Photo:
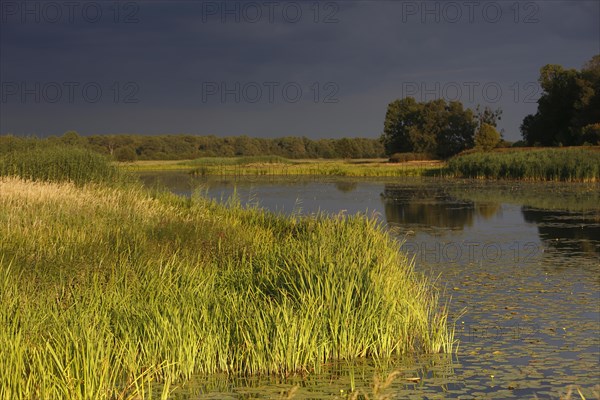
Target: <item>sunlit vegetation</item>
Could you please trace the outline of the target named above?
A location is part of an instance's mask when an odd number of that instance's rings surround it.
[[[381,139],[388,154],[409,152],[431,154],[441,158],[446,158],[474,146],[474,137],[478,122],[476,114],[470,109],[465,109],[462,103],[455,101],[447,102],[443,99],[419,102],[412,97],[407,97],[393,101],[388,105],[384,124],[384,130]]]
[[[537,149],[523,149],[507,151],[497,151],[485,153],[473,153],[461,155],[449,160],[447,169],[449,174],[460,177],[475,178],[508,179],[519,179],[537,181],[575,181],[594,182],[600,180],[600,147],[583,147],[585,148]]]
[[[192,175],[203,176],[299,176],[312,176],[365,177],[422,176],[433,176],[441,174],[443,164],[436,162],[430,162],[396,165],[385,162],[376,161],[361,163],[355,163],[340,161],[331,161],[311,162],[307,161],[290,164],[252,164],[238,165],[222,164],[201,166],[192,171]]]
[[[442,173],[445,163],[438,161],[419,161],[399,163],[390,163],[385,159],[345,160],[293,160],[269,156],[263,157],[234,157],[230,158],[214,157],[185,161],[140,161],[132,163],[118,163],[119,167],[123,170],[136,172],[153,171],[188,171],[194,176],[225,176],[252,177],[269,176],[276,177],[297,176],[378,177],[413,176],[438,176]]]
[[[78,148],[53,146],[49,147],[35,146],[22,150],[10,151],[0,155],[0,176],[19,176],[31,180],[60,181],[70,181],[80,184],[92,181],[99,182],[114,182],[121,179],[118,169],[110,163],[106,157],[90,150]]]
[[[276,374],[281,376],[318,372],[326,362],[364,357],[382,359],[403,354],[453,352],[454,341],[446,310],[431,282],[413,269],[413,265],[376,220],[362,216],[284,216],[242,206],[234,199],[224,206],[196,194],[188,199],[163,192],[151,192],[133,184],[109,185],[99,173],[76,179],[72,169],[61,175],[28,174],[29,167],[17,170],[3,169],[0,185],[0,354],[0,399],[106,399],[167,397],[171,389],[196,375],[222,372],[235,375]],[[67,155],[77,159],[78,150]]]

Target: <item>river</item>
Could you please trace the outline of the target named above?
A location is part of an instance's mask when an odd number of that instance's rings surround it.
[[[351,388],[357,388],[374,399],[373,387],[379,385],[380,394],[395,398],[432,399],[436,398],[487,399],[527,398],[557,399],[573,389],[572,398],[580,399],[576,386],[588,398],[597,398],[600,379],[600,184],[582,184],[491,182],[412,178],[387,180],[289,177],[195,179],[184,173],[141,173],[141,180],[148,186],[161,185],[178,194],[187,196],[198,193],[222,202],[233,196],[245,205],[263,207],[276,212],[301,214],[322,213],[364,213],[378,218],[401,242],[400,249],[409,253],[414,259],[416,269],[435,279],[450,312],[460,344],[456,355],[437,355],[378,363],[366,360],[350,365],[331,364],[323,375],[300,378],[237,378],[222,376],[202,377],[174,391],[173,399],[230,398],[287,398],[291,389],[295,399],[345,399]],[[393,371],[400,371],[389,385],[377,384],[376,376],[385,376]]]

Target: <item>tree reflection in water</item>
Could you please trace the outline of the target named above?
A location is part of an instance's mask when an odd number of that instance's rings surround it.
[[[600,257],[600,220],[597,213],[593,212],[574,212],[550,210],[546,210],[523,206],[521,211],[526,222],[530,223],[534,223],[537,227],[540,237],[546,246],[558,250],[562,253],[578,253]]]
[[[385,185],[384,191],[382,195],[387,223],[407,226],[414,225],[461,230],[467,226],[472,226],[475,219],[479,217],[489,219],[500,213],[501,207],[499,203],[489,202],[477,202],[459,199],[449,194],[442,187],[428,187],[418,188],[406,186]]]

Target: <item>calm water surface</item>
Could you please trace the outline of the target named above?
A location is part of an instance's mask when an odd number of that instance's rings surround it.
[[[239,399],[262,398],[285,398],[296,385],[295,399],[323,399],[344,398],[353,385],[372,397],[374,378],[395,371],[401,372],[383,392],[391,398],[433,399],[438,398],[520,398],[557,399],[566,393],[570,385],[578,385],[587,398],[596,398],[600,379],[600,186],[579,184],[492,183],[436,179],[354,180],[301,178],[275,179],[192,179],[184,173],[141,174],[142,180],[149,185],[160,183],[176,193],[189,196],[196,189],[212,198],[224,201],[234,195],[242,202],[285,213],[307,214],[319,212],[375,215],[403,242],[402,249],[414,256],[416,268],[436,280],[450,308],[460,344],[457,356],[437,355],[405,360],[396,360],[385,366],[366,362],[349,365],[330,365],[324,374],[301,379],[202,377],[175,392],[172,398],[187,399],[226,398]]]

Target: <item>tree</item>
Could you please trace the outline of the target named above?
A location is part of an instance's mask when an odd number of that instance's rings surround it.
[[[496,147],[502,138],[495,128],[495,127],[486,123],[482,123],[477,131],[475,135],[475,145],[483,150],[488,151]]]
[[[411,127],[409,132],[414,152],[436,155],[438,147],[438,138],[440,137],[445,124],[445,114],[446,104],[444,99],[438,99],[428,102],[420,103],[420,112],[416,118],[417,123]]]
[[[443,98],[427,102],[416,102],[411,96],[403,99],[391,102],[388,107],[384,124],[384,132],[381,138],[387,154],[411,152],[422,153],[445,158],[473,146],[475,129],[477,125],[473,112],[469,109],[464,109],[462,103],[454,101],[447,103]]]
[[[582,129],[582,144],[600,145],[600,122],[595,124],[590,124],[586,126]]]
[[[255,156],[261,154],[259,149],[254,143],[253,139],[250,138],[246,135],[242,136],[236,137],[234,142],[235,154],[238,156]]]
[[[125,162],[132,162],[137,160],[137,155],[135,149],[131,146],[125,146],[127,147],[122,147],[116,150],[115,155],[114,153],[116,161]]]
[[[347,138],[343,138],[335,141],[334,147],[337,157],[344,158],[359,158],[362,154],[356,140]]]
[[[495,110],[491,109],[488,105],[482,108],[478,105],[476,108],[476,117],[480,128],[482,124],[487,124],[495,128],[497,127],[497,121],[501,120],[502,110],[499,108]]]
[[[587,126],[600,123],[600,55],[596,55],[584,65],[581,71],[580,76],[577,80],[577,84],[580,90],[580,96],[578,100],[575,104],[576,113],[572,122],[575,134],[583,134],[582,130]],[[579,138],[583,141],[583,137]]]
[[[411,139],[410,130],[418,125],[418,118],[421,113],[422,103],[417,103],[415,99],[411,97],[406,98],[395,100],[388,105],[384,125],[384,131],[381,139],[383,143],[387,154],[392,154],[398,152],[409,152],[413,151],[413,142]]]
[[[87,140],[79,135],[76,131],[67,131],[59,139],[61,143],[66,145],[73,146],[84,146],[87,144]]]
[[[444,118],[442,121],[444,127],[438,135],[438,144],[436,154],[444,159],[474,146],[474,136],[477,123],[475,120],[472,110],[468,109],[464,109],[462,103],[457,101],[453,101],[448,104]]]
[[[567,145],[578,145],[583,144],[583,128],[591,124],[600,122],[600,55],[596,55],[584,65],[581,71],[574,69],[566,69],[559,65],[547,65],[541,68],[539,80],[543,93],[538,102],[538,109],[535,114],[526,116],[521,125],[521,130],[523,137],[529,145],[542,145],[546,146]]]

